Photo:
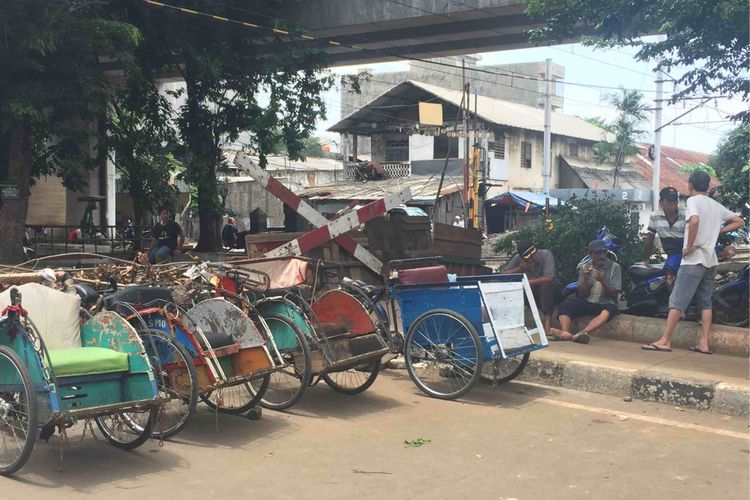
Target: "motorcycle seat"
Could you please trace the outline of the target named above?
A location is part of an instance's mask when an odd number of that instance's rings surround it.
[[[649,279],[655,277],[661,276],[665,274],[665,270],[661,267],[657,267],[651,266],[646,267],[641,265],[632,265],[628,270],[629,274],[634,280],[639,281]]]

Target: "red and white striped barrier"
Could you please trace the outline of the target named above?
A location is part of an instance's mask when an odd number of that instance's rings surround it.
[[[235,156],[234,164],[249,174],[268,191],[311,223],[316,229],[266,254],[267,257],[296,255],[301,256],[310,250],[326,243],[332,239],[340,246],[376,273],[382,275],[386,272],[383,263],[367,250],[345,234],[363,224],[368,220],[382,215],[392,208],[412,198],[408,188],[385,198],[371,203],[354,212],[345,215],[331,222],[264,170],[253,164],[248,156],[242,151]]]

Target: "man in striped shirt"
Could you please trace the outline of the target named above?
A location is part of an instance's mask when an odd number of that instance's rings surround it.
[[[655,236],[658,235],[662,246],[668,258],[664,268],[669,278],[673,278],[679,268],[684,240],[685,228],[686,223],[684,210],[678,207],[679,194],[674,187],[665,187],[660,192],[660,208],[652,213],[649,220],[644,247],[644,264],[647,265],[652,252]]]

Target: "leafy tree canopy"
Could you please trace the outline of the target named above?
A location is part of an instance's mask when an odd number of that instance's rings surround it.
[[[748,20],[750,16],[747,0],[660,0],[638,1],[606,0],[528,0],[527,13],[533,18],[542,20],[542,26],[531,31],[531,40],[539,43],[577,39],[586,34],[582,39],[583,44],[598,47],[630,46],[639,48],[634,58],[643,61],[656,61],[656,66],[668,72],[673,68],[684,67],[688,70],[677,79],[678,89],[672,101],[699,94],[738,96],[747,101],[750,94],[747,72],[750,65],[750,30]],[[665,34],[667,39],[646,43],[640,37],[658,32]],[[746,110],[736,116],[747,120],[750,116]]]
[[[741,212],[747,222],[749,219],[750,211],[747,205],[750,200],[750,155],[748,149],[748,141],[750,137],[750,127],[749,123],[743,123],[730,132],[720,143],[709,162],[714,169],[721,184],[721,199],[723,203],[732,209]]]

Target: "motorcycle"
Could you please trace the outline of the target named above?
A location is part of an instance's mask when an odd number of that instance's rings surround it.
[[[671,288],[667,276],[667,269],[675,276],[681,262],[678,254],[669,258],[666,263],[647,266],[640,264],[635,264],[627,270],[634,285],[626,296],[627,308],[623,313],[635,315],[662,318],[666,318],[669,310],[669,299]],[[748,322],[748,265],[732,279],[724,279],[717,284],[713,295],[715,322],[731,326],[746,326]],[[685,312],[685,319],[693,321],[700,319],[700,312],[695,305],[691,304]],[[716,247],[716,253],[720,255],[725,250],[721,247]]]

